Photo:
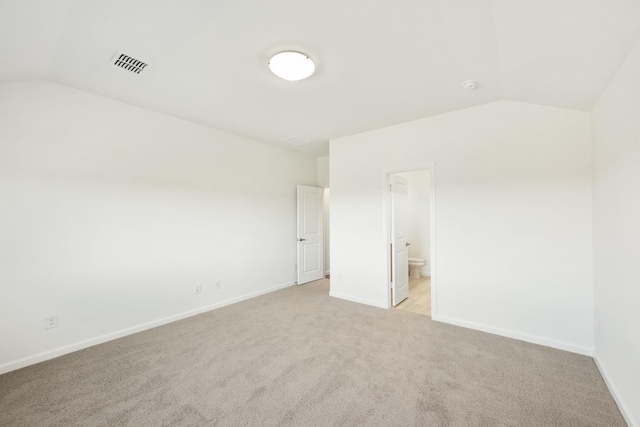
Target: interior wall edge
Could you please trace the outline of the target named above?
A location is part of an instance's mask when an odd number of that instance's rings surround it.
[[[464,320],[433,314],[432,320],[456,326],[462,327],[518,340],[574,353],[591,357],[595,349],[559,341],[553,340],[546,338],[513,331],[494,327]]]
[[[627,424],[631,427],[640,427],[640,423],[636,422],[633,418],[627,404],[625,402],[622,398],[615,385],[598,354],[597,350],[593,350],[593,358],[596,365],[607,387],[618,407]]]
[[[361,298],[348,295],[331,291],[330,290],[329,296],[336,298],[341,299],[348,301],[367,305],[378,308],[387,309],[389,308],[386,305],[380,302]]]

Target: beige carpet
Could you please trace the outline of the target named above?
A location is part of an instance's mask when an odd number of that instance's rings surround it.
[[[328,280],[321,281],[277,292],[134,335],[0,376],[0,426],[246,426],[253,425],[322,426],[376,425],[397,426],[621,426],[625,424],[591,358],[431,321],[428,317],[399,310],[382,310],[328,297]]]

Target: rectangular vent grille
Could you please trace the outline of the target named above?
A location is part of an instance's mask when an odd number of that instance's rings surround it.
[[[305,138],[297,136],[291,136],[293,137],[286,138],[282,140],[282,142],[298,146],[305,145],[311,143],[311,141]]]
[[[119,51],[112,59],[111,63],[120,68],[129,72],[137,74],[141,74],[148,68],[149,64],[145,62],[138,59],[134,58]]]

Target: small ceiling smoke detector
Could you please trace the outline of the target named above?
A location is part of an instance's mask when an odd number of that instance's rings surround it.
[[[118,51],[111,61],[112,64],[126,71],[136,74],[141,74],[149,67],[149,63],[138,59],[124,53],[120,51]]]
[[[292,51],[286,51],[277,54],[271,58],[268,65],[271,71],[277,76],[289,81],[296,81],[304,79],[312,75],[315,70],[315,63],[305,54]]]
[[[312,142],[308,139],[298,136],[291,136],[293,137],[286,138],[282,140],[282,142],[297,146],[306,145]]]
[[[478,84],[479,83],[475,80],[467,80],[469,81],[465,81],[462,85],[463,88],[467,90],[473,90],[477,88]]]

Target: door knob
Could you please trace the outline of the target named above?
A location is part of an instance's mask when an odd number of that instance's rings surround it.
[[[306,241],[306,239],[302,238],[298,238],[298,241]]]
[[[408,242],[406,242],[406,246],[410,246],[410,243]]]

